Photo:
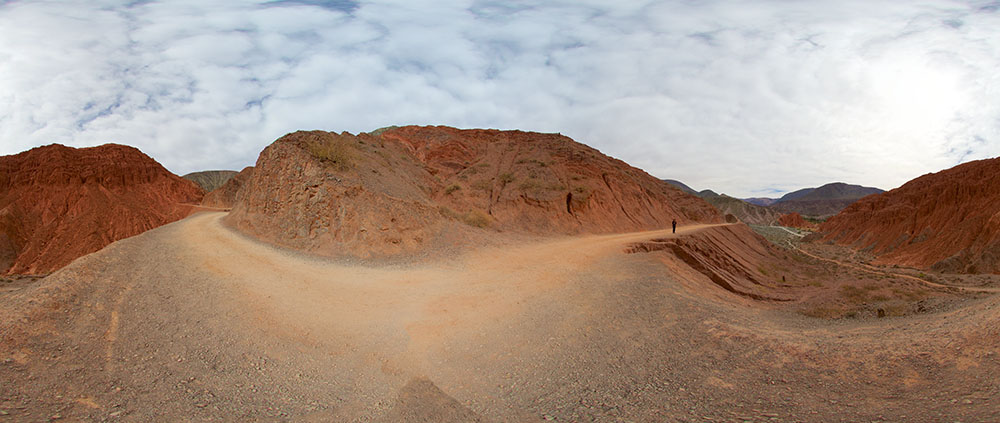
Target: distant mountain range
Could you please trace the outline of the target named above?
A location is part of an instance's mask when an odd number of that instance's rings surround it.
[[[686,193],[700,197],[707,201],[724,214],[732,214],[741,221],[748,224],[763,225],[774,225],[780,216],[779,212],[732,197],[724,194],[720,194],[708,189],[698,192],[679,181],[666,179],[664,181],[678,188]]]
[[[854,202],[868,195],[882,193],[881,189],[837,182],[824,185],[817,188],[806,188],[789,193],[767,206],[782,213],[798,213],[804,216],[824,219],[836,214]]]
[[[711,190],[696,191],[680,181],[669,179],[664,180],[685,192],[703,198],[725,214],[732,214],[745,223],[751,224],[770,225],[775,224],[780,216],[784,214],[797,213],[805,217],[824,219],[837,213],[859,199],[872,194],[883,193],[881,189],[837,182],[814,188],[806,188],[788,193],[778,199],[762,197],[739,199],[722,194],[718,194]]]

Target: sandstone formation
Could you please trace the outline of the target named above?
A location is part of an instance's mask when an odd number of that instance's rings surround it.
[[[867,197],[853,204],[820,226],[824,240],[868,250],[878,257],[877,262],[935,269],[943,272],[988,273],[1000,273],[1000,158],[966,163],[937,173],[924,175],[886,193]]]
[[[791,268],[798,267],[796,263],[787,259],[784,251],[755,233],[745,225],[729,225],[713,228],[685,237],[658,239],[632,244],[626,249],[627,253],[649,252],[663,250],[670,251],[678,263],[668,264],[673,274],[684,275],[693,271],[706,277],[721,288],[739,295],[759,300],[790,301],[796,297],[793,289],[785,289],[802,284],[797,278],[781,280],[784,276],[766,273],[766,269],[782,268],[787,271]],[[790,274],[800,274],[804,272],[796,271]]]
[[[782,215],[778,218],[777,223],[778,225],[782,226],[813,230],[816,229],[817,225],[811,222],[806,221],[799,213],[794,212]]]
[[[96,251],[113,242],[182,218],[190,212],[190,203],[198,202],[204,192],[193,183],[174,175],[137,149],[121,145],[109,144],[97,147],[77,149],[58,145],[40,147],[15,155],[0,157],[0,274],[42,274],[51,272],[67,264],[77,257]]]
[[[227,179],[225,183],[205,195],[201,203],[202,206],[224,209],[229,209],[233,207],[238,192],[253,171],[253,167],[251,166],[243,169],[242,171]]]
[[[237,174],[239,172],[228,170],[210,170],[190,173],[183,176],[182,177],[191,181],[197,184],[206,192],[210,192],[216,190]]]
[[[298,132],[284,136],[262,152],[252,174],[238,194],[228,223],[243,231],[273,243],[328,256],[384,257],[426,251],[435,246],[461,245],[475,235],[498,231],[546,235],[637,231],[669,227],[673,218],[681,224],[693,222],[721,222],[721,214],[702,200],[686,194],[644,172],[561,135],[497,130],[462,130],[445,127],[412,127],[395,127],[357,135],[320,132]]]

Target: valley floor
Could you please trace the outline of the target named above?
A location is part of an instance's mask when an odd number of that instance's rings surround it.
[[[674,236],[667,231],[569,238],[482,248],[440,263],[371,267],[307,258],[253,241],[221,225],[222,213],[204,213],[113,244],[39,281],[0,292],[0,421],[43,421],[48,419],[145,421],[214,420],[371,421],[810,421],[996,421],[1000,404],[1000,296],[982,296],[945,311],[896,318],[828,320],[805,317],[768,302],[755,301],[729,293],[702,276],[671,272],[667,253],[625,254],[622,248],[631,242],[688,235],[707,227],[684,227]]]

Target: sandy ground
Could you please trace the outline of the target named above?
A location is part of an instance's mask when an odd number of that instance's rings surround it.
[[[145,421],[207,420],[399,421],[995,421],[1000,412],[1000,299],[986,295],[949,311],[899,318],[841,321],[814,319],[727,293],[696,272],[680,272],[677,261],[665,253],[625,254],[622,247],[630,242],[674,236],[668,231],[568,238],[479,249],[443,262],[413,266],[365,267],[304,257],[250,240],[221,225],[222,213],[203,213],[109,246],[38,282],[0,293],[0,421],[42,421],[50,419]],[[685,236],[704,227],[683,227],[676,236]]]

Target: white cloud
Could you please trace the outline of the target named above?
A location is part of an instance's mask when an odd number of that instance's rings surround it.
[[[253,162],[261,149],[280,135],[298,129],[365,131],[392,124],[439,124],[561,132],[659,176],[743,197],[839,181],[891,188],[921,174],[1000,152],[1000,5],[986,2],[934,1],[917,4],[894,1],[767,2],[605,1],[382,1],[314,0],[249,2],[174,1],[130,3],[129,2],[0,2],[0,155],[54,142],[78,146],[115,142],[137,146],[177,173],[214,168],[238,169]]]

